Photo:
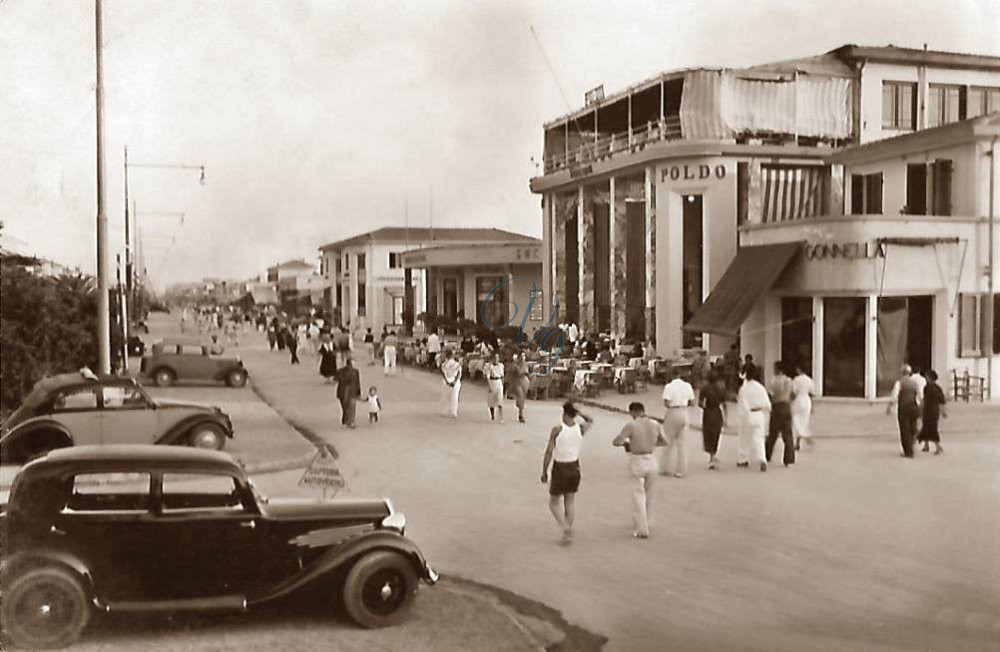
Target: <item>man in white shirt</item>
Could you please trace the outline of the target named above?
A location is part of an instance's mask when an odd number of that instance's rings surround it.
[[[451,352],[446,352],[444,361],[441,366],[441,370],[444,383],[447,387],[447,392],[449,403],[448,415],[452,418],[458,418],[458,411],[461,386],[462,366],[460,360],[452,356]]]
[[[743,416],[739,431],[739,442],[737,466],[749,467],[751,457],[755,463],[759,463],[760,471],[765,472],[767,468],[765,445],[765,428],[771,407],[771,401],[766,389],[760,382],[760,368],[755,365],[747,369],[746,378],[738,391],[738,402]]]
[[[670,458],[676,454],[676,464],[673,475],[677,478],[684,478],[686,471],[686,458],[685,435],[688,425],[688,407],[694,404],[695,397],[694,390],[690,384],[678,375],[673,368],[668,368],[667,375],[668,382],[664,388],[662,396],[665,409],[663,424],[663,431],[668,445],[663,449],[660,458],[659,471],[661,475],[670,475]]]
[[[427,350],[429,358],[429,362],[430,366],[435,367],[438,365],[438,356],[442,350],[441,343],[441,338],[437,332],[432,332],[427,341]]]

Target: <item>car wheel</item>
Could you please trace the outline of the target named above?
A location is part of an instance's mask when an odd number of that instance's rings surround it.
[[[14,646],[30,649],[48,649],[66,646],[78,639],[88,623],[91,613],[91,607],[82,584],[73,573],[58,567],[40,567],[20,574],[4,588],[2,607],[2,620],[4,632]]]
[[[190,445],[197,448],[201,448],[213,450],[222,450],[225,444],[226,434],[224,430],[216,424],[212,423],[204,423],[196,426],[190,431],[189,440]]]
[[[366,555],[356,562],[347,575],[344,585],[344,605],[350,617],[360,625],[369,628],[385,627],[401,622],[412,608],[418,585],[418,578],[411,562],[398,553],[381,550]]]
[[[176,380],[176,376],[173,371],[166,369],[158,369],[154,375],[154,381],[157,386],[162,387],[170,387]]]
[[[245,371],[239,370],[233,370],[227,375],[226,382],[230,387],[243,387],[247,381],[247,375]]]

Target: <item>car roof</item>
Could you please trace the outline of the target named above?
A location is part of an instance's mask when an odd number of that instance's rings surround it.
[[[183,446],[151,445],[107,445],[77,446],[57,449],[28,464],[21,470],[20,475],[35,476],[59,475],[68,470],[99,470],[103,468],[141,472],[149,468],[186,470],[219,471],[242,473],[243,467],[227,453]]]

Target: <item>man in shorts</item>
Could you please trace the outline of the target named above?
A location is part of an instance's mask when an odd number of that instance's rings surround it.
[[[549,483],[549,470],[551,462],[552,478],[549,487],[550,498],[549,503],[550,510],[564,533],[560,544],[567,545],[572,542],[575,510],[575,497],[581,479],[579,458],[584,436],[593,423],[592,418],[579,412],[571,401],[563,404],[563,412],[560,424],[552,428],[544,456],[541,483]]]

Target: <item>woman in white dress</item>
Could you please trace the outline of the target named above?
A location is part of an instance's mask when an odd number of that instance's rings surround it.
[[[796,370],[796,375],[792,382],[793,400],[791,406],[792,428],[796,450],[800,449],[802,440],[806,441],[810,446],[814,446],[810,425],[810,420],[813,407],[812,398],[815,392],[814,382],[805,371],[800,363]]]
[[[505,375],[505,369],[498,354],[494,354],[489,362],[484,366],[484,374],[486,378],[488,387],[487,402],[492,422],[498,419],[500,423],[504,423],[503,416],[503,405],[504,389],[503,382]]]

